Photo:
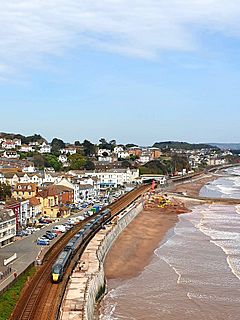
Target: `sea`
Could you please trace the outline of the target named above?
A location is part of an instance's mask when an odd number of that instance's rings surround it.
[[[155,251],[151,262],[138,276],[128,280],[120,280],[116,279],[108,281],[108,292],[102,302],[100,320],[107,320],[209,320],[240,320],[240,206],[212,204],[205,204],[193,207],[192,212],[180,215],[175,227],[170,230]],[[240,166],[222,171],[222,176],[204,186],[200,192],[200,196],[227,198],[240,198]]]

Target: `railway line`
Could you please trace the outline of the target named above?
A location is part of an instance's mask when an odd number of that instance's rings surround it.
[[[58,310],[67,284],[68,278],[70,275],[74,266],[84,250],[85,246],[98,230],[98,229],[94,231],[86,242],[82,245],[77,253],[72,260],[61,283],[57,284],[52,284],[50,277],[52,266],[58,255],[63,249],[68,242],[88,221],[81,222],[63,236],[48,253],[44,262],[43,265],[39,266],[37,271],[33,277],[24,288],[17,304],[9,320],[53,320],[57,319]],[[118,214],[143,194],[149,189],[149,185],[144,185],[137,188],[124,195],[115,202],[109,205],[108,207],[111,211],[112,218]]]

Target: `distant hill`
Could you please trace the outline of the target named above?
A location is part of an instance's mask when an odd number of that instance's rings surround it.
[[[21,134],[7,133],[1,132],[0,135],[1,138],[10,139],[21,139],[23,145],[24,144],[29,144],[29,142],[39,142],[40,144],[44,142],[46,142],[48,141],[39,134],[35,134],[30,136],[25,136]]]
[[[215,146],[208,144],[193,144],[185,142],[171,141],[167,141],[163,142],[158,142],[154,143],[153,147],[159,148],[162,149],[166,149],[170,148],[177,149],[191,150],[200,149],[220,149],[216,146]]]
[[[240,143],[210,143],[210,145],[215,146],[223,150],[229,149],[234,150],[240,150]]]

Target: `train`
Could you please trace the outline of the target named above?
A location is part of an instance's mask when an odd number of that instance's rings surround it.
[[[61,252],[58,256],[55,262],[52,267],[51,274],[51,279],[53,283],[58,283],[62,281],[63,277],[68,266],[72,258],[84,242],[89,237],[91,233],[95,230],[101,225],[105,223],[111,216],[111,212],[110,209],[106,209],[101,212],[89,221],[85,226],[81,228],[79,232],[74,235]]]

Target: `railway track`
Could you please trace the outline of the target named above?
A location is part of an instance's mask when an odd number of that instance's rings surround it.
[[[69,241],[82,227],[87,221],[78,224],[61,238],[52,248],[42,266],[39,267],[36,273],[31,280],[25,287],[22,292],[18,302],[9,320],[55,320],[57,315],[59,306],[61,302],[65,288],[67,284],[68,278],[76,262],[83,251],[87,243],[85,243],[83,247],[81,247],[77,255],[73,259],[62,282],[58,284],[52,284],[50,277],[52,266],[58,255]],[[133,202],[149,189],[149,185],[144,185],[124,195],[115,202],[108,206],[111,210],[112,217],[116,215]]]

